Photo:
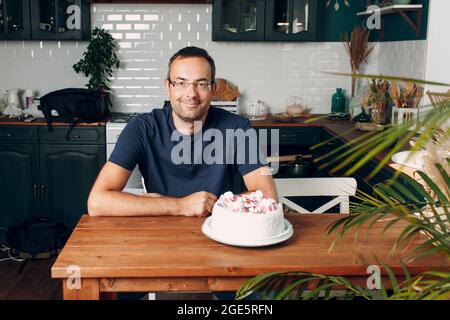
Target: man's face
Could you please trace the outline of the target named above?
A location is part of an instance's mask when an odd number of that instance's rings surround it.
[[[203,120],[206,116],[208,111],[214,88],[208,89],[202,89],[192,84],[185,88],[174,86],[167,80],[164,81],[175,117],[178,117],[185,122],[193,122],[199,120]],[[170,75],[170,81],[195,83],[204,81],[211,82],[211,69],[207,60],[201,57],[178,57],[172,64]]]

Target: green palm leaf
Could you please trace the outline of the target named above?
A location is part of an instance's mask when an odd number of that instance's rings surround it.
[[[395,81],[410,82],[418,84],[424,84],[428,85],[445,86],[450,87],[450,84],[443,83],[437,82],[429,81],[418,79],[403,77],[390,76],[380,75],[358,74],[349,73],[327,72],[323,72],[325,73],[335,75],[351,77],[356,78],[371,79],[384,80],[391,81]]]
[[[277,285],[278,289],[277,293],[273,297],[274,300],[281,300],[293,297],[309,300],[312,299],[331,299],[335,298],[331,294],[331,289],[338,288],[351,297],[360,296],[366,299],[371,299],[368,290],[353,284],[341,277],[327,276],[305,272],[288,272],[286,273],[267,273],[259,275],[245,282],[237,292],[236,299],[243,299],[256,292],[271,291]],[[268,295],[263,295],[263,298],[272,298]],[[288,283],[286,277],[290,279]]]
[[[408,189],[397,181],[400,171],[389,180],[373,187],[374,195],[366,194],[358,190],[355,197],[360,203],[351,203],[351,214],[338,219],[326,229],[327,235],[334,235],[334,239],[330,247],[330,251],[338,240],[353,232],[356,244],[363,226],[366,226],[363,236],[381,219],[389,219],[381,232],[385,232],[402,221],[407,223],[393,245],[392,252],[409,242],[419,234],[425,234],[426,238],[422,243],[416,246],[406,258],[408,262],[438,252],[450,258],[450,193],[450,177],[442,165],[435,165],[448,190],[441,190],[433,179],[424,172],[417,172],[424,181],[424,185],[407,176],[402,176],[408,185]],[[399,282],[389,265],[381,262],[394,291],[390,294],[382,284],[380,290],[370,290],[353,284],[341,277],[320,275],[304,272],[272,273],[260,275],[246,282],[238,292],[238,297],[244,298],[252,293],[263,291],[266,298],[286,299],[290,298],[303,299],[332,298],[330,292],[333,287],[344,288],[349,299],[359,296],[369,299],[407,300],[412,299],[450,299],[450,273],[430,271],[412,278],[407,269],[407,265],[401,260],[405,281]],[[346,175],[352,174],[381,152],[385,151],[385,156],[368,176],[369,180],[390,161],[393,154],[403,149],[413,136],[417,136],[412,151],[420,150],[439,133],[442,141],[450,137],[450,129],[444,126],[450,117],[450,103],[440,108],[436,108],[418,118],[417,123],[409,122],[389,127],[381,132],[369,132],[358,137],[322,156],[316,160],[322,169],[333,165],[331,172],[337,172],[344,169]],[[450,84],[440,83],[408,78],[358,74],[331,73],[337,75],[360,78],[410,82],[450,87]],[[312,149],[319,148],[340,137],[335,137],[316,145]],[[447,128],[443,133],[441,128]],[[343,135],[350,133],[354,128]]]

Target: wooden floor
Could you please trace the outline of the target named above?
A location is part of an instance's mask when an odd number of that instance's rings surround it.
[[[52,279],[50,275],[50,269],[56,258],[56,257],[47,259],[31,260],[24,262],[18,262],[10,260],[6,261],[0,261],[0,300],[58,300],[62,299],[62,294],[61,281],[56,279]],[[212,299],[211,293],[197,293],[193,294],[185,293],[156,293],[156,300],[207,300]],[[145,299],[144,294],[120,294],[119,299]],[[0,260],[8,257],[7,252],[0,252]]]
[[[60,281],[51,278],[50,273],[51,266],[56,258],[49,258],[51,259],[29,260],[25,262],[7,261],[0,261],[0,300],[57,300],[62,299],[62,293]],[[9,257],[5,252],[0,252],[0,260]]]

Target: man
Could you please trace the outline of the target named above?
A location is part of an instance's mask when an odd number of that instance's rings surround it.
[[[269,169],[261,160],[250,164],[248,150],[244,156],[246,163],[235,161],[231,165],[227,162],[209,164],[198,162],[195,151],[188,150],[178,154],[174,150],[180,146],[180,141],[174,141],[174,137],[190,140],[192,150],[199,142],[203,152],[209,143],[201,140],[201,133],[209,129],[215,129],[225,137],[227,129],[251,129],[249,119],[215,108],[210,108],[210,102],[215,88],[215,63],[205,50],[195,47],[187,47],[177,52],[170,60],[167,78],[164,82],[171,105],[140,116],[130,122],[122,132],[108,161],[102,169],[91,191],[88,201],[88,213],[93,216],[140,216],[163,215],[205,216],[211,213],[218,196],[232,188],[234,173],[239,172],[242,176],[248,191],[260,190],[270,197],[277,199],[276,189]],[[122,192],[136,163],[143,175],[148,193],[140,196]],[[251,144],[243,139],[235,141],[232,157],[234,161],[241,155],[236,155],[240,143]],[[181,163],[173,159],[179,156],[190,161]],[[219,151],[218,159],[231,159],[221,156]],[[229,143],[222,151],[228,151]]]

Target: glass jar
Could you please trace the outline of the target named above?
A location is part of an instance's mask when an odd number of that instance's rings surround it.
[[[379,124],[387,124],[387,120],[386,103],[376,103],[372,105],[372,119],[374,123]]]

